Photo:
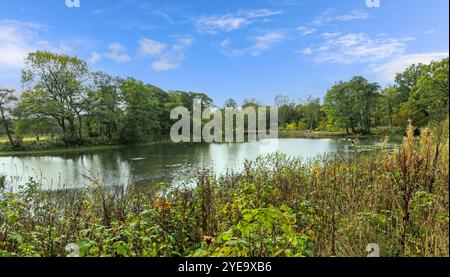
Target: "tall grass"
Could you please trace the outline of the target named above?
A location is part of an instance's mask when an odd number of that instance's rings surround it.
[[[378,243],[382,256],[449,256],[449,145],[448,122],[422,130],[420,137],[414,137],[414,128],[410,125],[400,150],[394,153],[383,148],[368,155],[355,154],[351,156],[327,155],[308,162],[277,155],[262,157],[253,162],[247,162],[242,172],[232,172],[217,177],[207,171],[198,172],[196,186],[169,188],[164,184],[147,189],[111,187],[93,180],[91,186],[82,190],[51,192],[41,190],[32,180],[18,192],[13,193],[3,190],[0,194],[0,254],[6,256],[65,256],[64,247],[69,243],[78,243],[82,256],[365,256],[365,246],[369,243]]]

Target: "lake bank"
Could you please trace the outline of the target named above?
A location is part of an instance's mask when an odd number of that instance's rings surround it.
[[[0,151],[0,157],[9,157],[32,156],[62,155],[71,154],[86,154],[114,150],[122,149],[130,147],[134,147],[147,146],[159,144],[169,144],[173,142],[165,140],[163,141],[147,142],[138,144],[128,145],[119,144],[113,145],[100,145],[84,146],[74,147],[60,148],[42,149],[36,150],[14,151]]]
[[[154,143],[130,146],[91,148],[86,152],[81,152],[84,148],[62,152],[58,151],[42,152],[37,155],[0,156],[0,175],[12,177],[11,186],[18,184],[23,184],[31,178],[41,180],[43,184],[51,188],[62,183],[77,186],[89,185],[90,180],[87,176],[110,181],[119,179],[124,183],[138,183],[144,186],[160,182],[166,182],[176,184],[190,182],[197,172],[206,168],[218,175],[233,171],[239,171],[243,169],[246,160],[254,161],[260,156],[276,153],[286,154],[290,157],[302,159],[306,162],[321,156],[334,153],[342,155],[348,155],[354,153],[368,153],[380,148],[382,144],[378,139],[361,139],[356,143],[350,139],[342,138],[323,138],[319,139],[303,138],[281,138],[277,139],[243,143],[215,143],[211,144],[199,143]],[[390,143],[390,148],[396,147],[397,143]]]
[[[39,183],[29,181],[17,194],[0,188],[0,214],[4,214],[4,235],[0,236],[0,256],[65,256],[64,247],[71,242],[80,246],[80,257],[130,257],[298,257],[307,256],[330,257],[364,257],[367,242],[375,242],[381,247],[384,257],[413,256],[427,257],[448,256],[448,132],[445,144],[428,132],[416,140],[411,130],[398,153],[379,150],[372,155],[356,155],[354,159],[343,159],[338,156],[325,156],[308,163],[279,154],[268,155],[248,164],[244,171],[215,178],[216,172],[206,170],[195,173],[195,186],[160,187],[142,191],[136,186],[114,186],[105,182],[94,182],[80,190],[65,192],[43,190]],[[426,161],[431,167],[414,161]],[[305,149],[314,148],[308,144]],[[435,176],[431,183],[429,176]],[[134,154],[144,154],[142,150]],[[247,144],[236,144],[241,147]]]
[[[10,156],[14,157],[23,156],[37,156],[54,155],[77,154],[85,154],[121,149],[131,147],[147,146],[149,145],[174,143],[169,140],[163,140],[159,141],[152,141],[128,145],[122,144],[100,145],[91,145],[68,147],[55,147],[50,144],[48,149],[42,149],[20,150],[16,151],[12,150],[0,150],[0,157],[6,157]],[[308,131],[279,131],[278,135],[280,139],[293,139],[297,138],[302,139],[352,139],[356,138],[363,139],[380,139],[387,135],[394,141],[401,141],[403,136],[395,131],[390,133],[383,131],[384,132],[376,131],[371,134],[363,135],[347,134],[346,132]],[[36,140],[29,139],[24,142],[31,143],[36,142]],[[4,148],[7,143],[1,141],[0,146]],[[49,141],[51,138],[45,137],[40,141]]]

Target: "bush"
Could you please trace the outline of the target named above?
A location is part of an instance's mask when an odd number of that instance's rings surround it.
[[[94,180],[88,189],[65,191],[44,191],[32,180],[16,193],[0,191],[0,256],[65,256],[64,248],[69,243],[78,243],[82,256],[259,256],[364,256],[367,243],[379,243],[383,256],[449,256],[449,168],[449,146],[448,125],[442,124],[429,129],[422,129],[420,137],[414,137],[414,128],[410,125],[400,151],[393,153],[384,148],[371,154],[350,156],[328,155],[307,162],[276,154],[258,158],[255,162],[246,162],[243,172],[226,174],[217,178],[208,171],[198,172],[196,187],[170,187],[164,183],[144,190],[131,186],[126,191],[121,187],[106,187]]]

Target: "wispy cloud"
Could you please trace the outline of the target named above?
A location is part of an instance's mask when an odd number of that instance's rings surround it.
[[[96,52],[92,52],[88,58],[88,62],[92,64],[96,64],[97,63],[102,59],[102,55],[100,53]]]
[[[175,43],[169,48],[165,51],[163,51],[157,60],[151,64],[151,68],[155,71],[165,71],[177,69],[181,67],[183,62],[186,58],[187,54],[186,53],[189,48],[193,44],[194,40],[191,36],[185,36],[176,39]]]
[[[114,42],[108,45],[108,52],[105,53],[105,57],[106,57],[120,63],[127,62],[131,60],[130,56],[126,53],[126,49],[123,45],[118,42]]]
[[[120,10],[122,8],[118,6],[115,7],[101,8],[91,10],[90,14],[91,13],[93,15],[103,15],[115,12]]]
[[[51,34],[48,26],[32,22],[20,21],[14,20],[0,19],[0,83],[4,86],[9,86],[20,90],[20,70],[23,68],[25,59],[28,53],[40,50],[50,51],[61,54],[70,54],[73,52],[71,39],[65,42],[62,40],[50,40]]]
[[[298,27],[297,29],[303,36],[312,34],[316,32],[316,28],[309,27],[303,26]]]
[[[282,11],[277,11],[266,9],[259,9],[255,10],[242,10],[235,13],[229,13],[222,15],[213,15],[200,17],[195,20],[195,26],[199,32],[214,34],[221,32],[229,32],[237,30],[243,27],[269,17],[282,14]]]
[[[286,35],[284,30],[272,30],[261,35],[249,37],[248,40],[252,42],[252,44],[245,48],[238,49],[234,49],[230,48],[231,42],[229,39],[227,39],[221,42],[222,52],[229,56],[242,56],[246,55],[257,56],[270,49],[275,45],[278,44],[286,39]]]
[[[355,20],[363,20],[369,18],[369,14],[367,12],[359,10],[353,10],[346,14],[336,15],[333,9],[327,9],[327,10],[310,22],[309,22],[302,26],[299,26],[297,29],[302,36],[306,36],[314,33],[322,26],[334,22],[347,22]]]
[[[296,51],[305,55],[311,55],[313,54],[313,50],[309,47],[308,47],[306,48],[305,48],[301,50],[298,51]]]
[[[162,18],[170,24],[173,25],[175,24],[175,22],[170,15],[166,13],[158,10],[154,10],[156,11],[153,11],[153,15],[154,14]]]
[[[108,49],[106,52],[100,53],[96,52],[92,52],[89,57],[88,60],[90,63],[94,64],[104,59],[104,58],[112,60],[118,63],[123,63],[127,62],[131,60],[131,58],[127,53],[127,49],[121,43],[117,42],[113,42],[108,45]]]
[[[45,25],[29,22],[10,20],[0,20],[0,77],[10,76],[14,76],[15,81],[17,76],[21,76],[18,72],[24,65],[25,58],[28,53],[40,50],[53,51],[51,52],[62,54],[69,54],[73,52],[70,41],[64,42],[60,40],[58,41],[52,41],[45,38],[49,36],[49,28]]]
[[[433,61],[438,61],[449,56],[449,52],[429,52],[431,53],[408,54],[397,57],[383,64],[373,66],[372,72],[378,76],[382,82],[386,83],[393,82],[396,74],[403,71],[411,65],[414,64],[427,64]]]
[[[319,16],[314,19],[311,24],[317,26],[337,21],[344,22],[356,20],[363,20],[369,18],[369,14],[367,12],[360,10],[353,10],[346,14],[336,15],[333,9],[328,9]]]
[[[366,12],[359,10],[354,10],[347,14],[334,17],[334,20],[341,21],[346,22],[344,21],[362,20],[369,18],[369,14]]]
[[[144,38],[139,41],[140,47],[140,51],[141,55],[148,56],[154,56],[160,54],[167,46],[164,44],[157,41],[145,38]]]
[[[38,50],[47,50],[59,53],[71,51],[69,46],[62,43],[56,43],[48,41],[44,37],[48,30],[48,28],[44,25],[29,22],[25,22],[13,20],[0,20],[0,68],[21,68],[23,65],[25,56],[30,52]]]
[[[328,63],[348,64],[374,62],[394,56],[404,54],[407,45],[407,42],[413,40],[413,38],[400,38],[386,39],[378,37],[374,39],[363,33],[351,33],[347,34],[333,33],[324,33],[322,36],[324,40],[310,53],[315,55],[314,60],[319,63],[329,62]]]

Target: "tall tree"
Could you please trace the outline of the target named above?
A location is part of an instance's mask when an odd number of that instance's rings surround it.
[[[88,69],[85,62],[75,57],[70,57],[66,55],[60,55],[48,52],[40,51],[28,54],[25,60],[25,67],[22,73],[22,82],[26,89],[22,96],[21,106],[30,113],[37,115],[48,117],[53,117],[58,123],[62,130],[64,136],[63,138],[66,143],[72,144],[82,139],[82,116],[86,106],[86,98],[85,81],[88,75]]]
[[[419,127],[425,125],[431,121],[441,121],[448,115],[449,103],[449,58],[436,62],[432,62],[431,64],[422,66],[420,77],[412,89],[408,101],[402,104],[401,107],[402,113],[410,119],[412,119],[415,125]]]
[[[345,128],[348,134],[351,129],[352,133],[357,133],[356,127],[359,127],[360,131],[365,134],[370,133],[372,124],[372,115],[376,100],[378,96],[379,86],[377,83],[370,83],[363,77],[358,76],[353,78],[348,82],[341,82],[333,86],[327,93],[323,109],[327,113],[330,123],[336,127]]]
[[[89,117],[87,123],[89,136],[93,135],[92,125],[96,125],[98,135],[112,139],[118,128],[118,123],[123,114],[121,107],[123,103],[122,95],[120,90],[121,78],[113,77],[103,72],[96,72],[92,74],[92,84],[89,93],[89,103],[87,113]]]
[[[237,108],[238,104],[237,103],[234,99],[230,98],[226,100],[224,104],[224,107],[233,108]]]
[[[11,112],[17,100],[17,98],[14,94],[14,90],[12,89],[0,88],[0,110],[1,122],[4,128],[10,144],[14,149],[18,146],[15,141],[14,141],[12,132],[10,126],[9,126],[11,122]]]
[[[158,88],[150,85],[147,85],[140,81],[130,78],[128,78],[122,82],[121,87],[124,99],[125,111],[120,134],[120,138],[123,143],[133,143],[155,138],[160,134],[161,127],[159,119],[160,109],[159,111],[160,104],[156,93],[162,91]]]

